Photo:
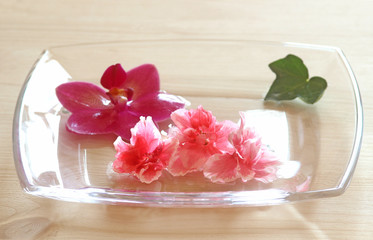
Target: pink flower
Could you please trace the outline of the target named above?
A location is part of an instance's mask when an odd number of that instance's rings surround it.
[[[160,177],[164,168],[168,165],[169,160],[174,153],[177,146],[176,142],[171,139],[163,140],[159,131],[150,117],[145,118],[141,117],[139,122],[131,130],[132,135],[129,143],[124,142],[119,136],[115,142],[113,143],[117,152],[116,159],[113,163],[113,170],[119,173],[130,173],[137,177],[141,182],[150,183]]]
[[[202,170],[206,162],[209,158],[212,155],[223,152],[233,152],[234,150],[232,145],[228,141],[228,136],[231,131],[237,127],[235,123],[229,121],[225,121],[221,123],[217,122],[215,118],[210,111],[206,111],[200,106],[196,109],[187,110],[185,109],[181,109],[177,110],[171,114],[171,118],[177,127],[170,128],[169,135],[174,138],[180,143],[177,152],[171,160],[167,170],[175,176],[181,176],[190,172]]]
[[[108,90],[107,92],[103,89],[93,84],[85,82],[71,82],[62,84],[56,88],[56,93],[58,98],[64,107],[72,113],[67,122],[67,129],[73,132],[81,134],[104,134],[113,133],[126,139],[130,139],[130,130],[138,121],[140,116],[152,116],[153,120],[157,122],[169,118],[170,114],[177,109],[184,107],[184,100],[175,96],[161,92],[158,73],[154,65],[145,64],[135,68],[126,73],[120,64],[116,64],[109,67],[104,73],[101,79],[102,86]]]
[[[266,183],[273,181],[276,177],[277,166],[279,163],[278,159],[273,152],[268,149],[261,141],[259,135],[255,132],[253,128],[246,127],[246,120],[244,114],[240,112],[241,118],[240,127],[230,135],[230,141],[234,148],[234,152],[225,152],[211,156],[206,163],[204,167],[204,175],[213,182],[224,183],[233,181],[239,178],[244,182],[254,179]]]

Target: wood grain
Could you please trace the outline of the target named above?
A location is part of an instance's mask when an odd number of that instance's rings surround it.
[[[373,13],[373,2],[368,0],[314,1],[283,0],[251,1],[171,1],[167,0],[113,1],[86,0],[48,1],[0,1],[0,8],[0,154],[0,239],[373,239],[373,230],[371,226],[373,219],[373,165],[371,161],[373,153],[373,96],[370,92],[373,88]],[[43,49],[52,46],[90,42],[147,39],[190,39],[194,38],[223,39],[248,39],[301,42],[339,46],[343,49],[353,68],[360,85],[364,104],[365,118],[364,139],[358,166],[350,186],[346,192],[339,197],[308,202],[279,206],[256,208],[203,209],[164,209],[70,203],[34,197],[26,194],[21,190],[13,164],[11,128],[14,109],[19,91],[30,68]]]

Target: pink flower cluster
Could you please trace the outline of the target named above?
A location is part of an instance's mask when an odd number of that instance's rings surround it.
[[[218,122],[211,112],[205,110],[200,106],[195,110],[178,109],[171,114],[171,118],[175,125],[169,129],[167,137],[162,136],[150,117],[141,117],[139,122],[131,130],[132,135],[129,143],[125,142],[120,137],[113,143],[117,152],[116,159],[113,163],[113,170],[119,173],[128,173],[137,177],[141,182],[148,183],[158,179],[161,175],[163,170],[167,170],[174,176],[182,176],[194,171],[202,171],[205,177],[216,183],[223,183],[230,182],[240,179],[244,182],[254,179],[266,183],[276,180],[276,173],[279,160],[274,153],[263,144],[260,137],[253,128],[247,125],[244,113],[240,113],[241,119],[239,124],[229,121]]]
[[[165,169],[174,176],[183,176],[191,172],[200,171],[213,182],[222,183],[234,181],[240,179],[245,182],[253,179],[264,182],[272,182],[276,177],[278,158],[261,141],[260,137],[251,127],[247,126],[245,115],[241,113],[241,123],[237,124],[230,121],[218,122],[211,112],[200,107],[189,110],[184,109],[186,101],[179,97],[161,91],[158,72],[154,65],[146,64],[137,67],[126,72],[120,64],[115,64],[106,69],[101,78],[100,82],[103,88],[87,82],[70,82],[62,84],[56,88],[56,94],[61,103],[71,114],[66,125],[68,130],[75,133],[89,135],[114,133],[119,136],[114,145],[117,152],[113,167],[115,172],[132,174],[142,182],[149,183],[158,179]],[[163,137],[155,124],[170,117],[175,125],[168,130],[168,135]],[[126,142],[121,139],[130,140]]]

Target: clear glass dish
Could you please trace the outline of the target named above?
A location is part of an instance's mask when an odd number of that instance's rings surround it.
[[[69,201],[97,203],[171,207],[259,206],[336,196],[342,194],[348,186],[356,166],[361,145],[363,129],[363,109],[357,82],[345,56],[339,48],[304,44],[249,41],[184,40],[155,40],[151,41],[129,41],[54,47],[44,51],[31,70],[20,93],[14,116],[13,137],[15,165],[22,188],[28,193],[38,196]],[[107,174],[108,164],[114,159],[115,151],[113,147],[114,136],[81,136],[66,131],[65,126],[68,115],[55,96],[55,87],[67,81],[85,81],[99,84],[100,78],[107,66],[120,62],[126,70],[145,63],[153,63],[158,69],[161,81],[161,89],[173,94],[182,96],[191,102],[191,108],[201,105],[206,109],[211,110],[218,120],[239,120],[238,111],[244,111],[251,116],[265,140],[281,157],[282,165],[278,173],[278,180],[268,184],[253,181],[218,184],[206,180],[200,173],[190,174],[183,177],[174,177],[166,173],[157,181],[146,185],[133,178]],[[291,53],[302,58],[309,70],[311,76],[323,76],[328,82],[328,88],[320,101],[311,106],[298,100],[279,103],[262,101],[275,77],[268,64]]]

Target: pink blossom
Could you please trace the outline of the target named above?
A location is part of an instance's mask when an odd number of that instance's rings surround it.
[[[179,142],[179,146],[175,155],[170,161],[168,168],[168,171],[175,176],[181,176],[190,172],[202,170],[206,162],[212,155],[224,152],[233,152],[234,150],[232,145],[228,141],[228,136],[231,131],[237,127],[236,124],[230,121],[225,121],[221,123],[217,122],[215,118],[210,111],[206,111],[200,106],[196,109],[187,110],[185,109],[181,109],[177,110],[171,114],[171,118],[176,126],[169,130],[169,136],[174,138]]]
[[[157,122],[169,118],[170,114],[177,109],[184,107],[184,101],[180,98],[160,91],[160,86],[158,73],[156,67],[150,64],[145,64],[126,72],[119,63],[109,67],[104,73],[101,79],[101,85],[109,91],[107,91],[91,83],[83,82],[71,82],[62,84],[56,88],[56,93],[58,98],[64,107],[72,113],[67,122],[67,129],[73,132],[81,134],[104,134],[113,133],[126,139],[130,139],[130,130],[138,121],[140,116],[152,116],[153,120]]]
[[[244,114],[240,112],[241,118],[240,127],[230,135],[229,140],[234,148],[234,152],[223,152],[211,156],[206,163],[203,170],[205,177],[210,178],[212,182],[224,183],[233,181],[239,178],[244,182],[254,179],[266,183],[273,181],[276,177],[277,166],[279,163],[278,159],[273,152],[268,149],[267,146],[262,143],[261,139],[254,129],[246,126],[246,120]]]
[[[141,117],[139,122],[131,130],[132,135],[129,143],[124,142],[119,136],[115,142],[113,143],[117,152],[116,159],[113,163],[113,170],[119,173],[127,173],[132,174],[138,178],[141,182],[150,183],[160,177],[164,168],[168,165],[169,160],[174,153],[177,146],[176,142],[171,139],[162,140],[161,135],[159,131],[150,117],[145,118]]]

